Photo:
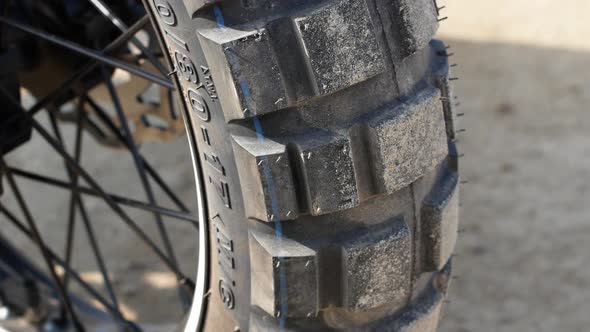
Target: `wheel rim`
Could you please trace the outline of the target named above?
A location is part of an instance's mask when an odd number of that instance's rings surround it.
[[[94,234],[93,224],[88,217],[82,197],[89,195],[100,197],[175,275],[181,288],[188,288],[192,291],[186,329],[194,331],[200,327],[207,289],[208,246],[206,206],[199,164],[195,156],[196,146],[190,121],[184,121],[192,159],[196,190],[197,218],[189,213],[186,207],[157,172],[140,153],[134,140],[117,92],[106,66],[123,69],[144,79],[169,88],[175,88],[166,77],[145,72],[138,68],[106,55],[132,39],[149,22],[146,15],[130,27],[126,27],[105,4],[98,0],[88,0],[120,30],[122,34],[100,52],[88,49],[5,17],[0,17],[0,23],[28,33],[36,37],[72,50],[93,59],[56,88],[41,98],[27,111],[1,86],[0,93],[23,112],[35,131],[63,158],[68,181],[61,180],[11,167],[2,159],[1,164],[9,186],[15,196],[25,220],[20,219],[1,202],[0,212],[15,226],[34,241],[41,252],[50,273],[54,289],[59,297],[64,311],[77,330],[85,330],[84,323],[79,318],[68,287],[69,280],[75,281],[106,309],[119,324],[137,330],[142,330],[136,324],[127,320],[121,311],[98,243]],[[83,108],[89,108],[96,114],[98,119],[118,137],[130,152],[147,198],[147,202],[120,196],[106,191],[80,164],[83,132],[92,120]],[[16,177],[28,179],[69,189],[71,193],[69,204],[68,225],[65,258],[62,258],[48,247],[33,218],[26,200],[20,192]],[[57,110],[51,109],[53,101],[69,92],[74,84],[97,68],[100,69],[120,124],[119,128],[109,119],[106,113],[86,91],[79,93],[78,115],[76,120],[75,156],[68,155],[56,116]],[[178,219],[198,226],[198,256],[196,277],[194,281],[180,271],[162,216]],[[80,218],[90,239],[90,244],[102,276],[108,296],[104,297],[78,275],[71,265],[72,246],[75,222],[80,223]],[[150,211],[154,216],[165,250],[160,249],[155,243],[124,210],[122,206]],[[175,210],[158,205],[153,193],[152,184],[156,184],[176,205]],[[33,116],[46,107],[54,135],[50,134]],[[56,271],[56,265],[66,271],[60,276]],[[154,57],[142,49],[149,61],[154,61]],[[88,186],[79,184],[83,178]],[[181,112],[186,120],[185,111],[181,106]],[[76,219],[76,210],[80,216]]]

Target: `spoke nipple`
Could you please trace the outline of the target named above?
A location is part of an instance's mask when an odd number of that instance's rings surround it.
[[[210,289],[203,295],[203,299],[204,299],[208,298],[211,294],[211,289]]]
[[[276,163],[277,163],[281,160],[281,156],[280,156],[276,159]]]
[[[444,21],[448,19],[448,17],[445,17],[438,19],[438,22]]]
[[[316,209],[316,213],[320,213],[321,209],[322,208],[318,207]]]
[[[460,184],[467,184],[470,182],[467,180],[462,180],[464,181],[460,181]]]
[[[312,153],[310,151],[307,156],[308,161],[311,157]]]
[[[288,211],[286,215],[288,217],[291,215],[292,211]]]
[[[278,260],[275,265],[275,268],[278,268],[280,265],[280,260]]]
[[[312,317],[313,316],[313,312],[309,312],[307,315],[307,317]]]
[[[451,68],[456,67],[459,65],[457,64],[451,64],[450,66]]]
[[[273,219],[274,221],[274,214],[271,214],[269,219],[272,221]]]
[[[455,107],[459,107],[461,104],[462,103],[459,102],[455,103]]]
[[[311,260],[308,260],[305,265],[305,267],[307,267],[311,264]]]
[[[280,98],[275,101],[275,105],[276,105],[283,101],[284,100],[282,97]]]
[[[458,112],[457,117],[462,117],[466,114],[464,113],[459,113]]]
[[[437,7],[437,10],[440,11],[446,8],[446,6],[440,6],[442,7]]]
[[[461,133],[466,132],[466,129],[460,129],[456,130],[456,133]]]
[[[262,165],[263,161],[264,160],[261,160],[258,162],[258,166]]]
[[[460,79],[456,77],[452,77],[448,79],[450,80],[448,81],[455,81]]]
[[[244,114],[249,112],[249,109],[248,108],[244,108],[243,111]]]
[[[281,314],[281,311],[277,311],[276,316],[278,318],[280,318]]]

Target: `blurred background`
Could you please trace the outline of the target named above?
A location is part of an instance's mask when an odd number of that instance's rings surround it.
[[[449,18],[441,24],[439,36],[450,45],[458,66],[453,74],[461,79],[456,81],[455,90],[461,101],[459,112],[465,112],[461,125],[467,130],[460,138],[460,147],[465,155],[461,164],[462,177],[470,182],[462,186],[462,223],[454,266],[456,275],[442,323],[441,331],[587,331],[590,320],[587,307],[590,302],[590,272],[588,242],[590,231],[590,22],[590,1],[582,0],[548,1],[496,0],[439,0],[439,5],[447,5],[442,13]]]
[[[590,60],[590,0],[537,1],[509,0],[439,0],[439,6],[445,6],[441,14],[449,18],[442,22],[438,37],[451,46],[452,60],[457,63],[455,93],[460,97],[461,126],[467,130],[460,136],[459,147],[465,156],[461,161],[462,177],[469,182],[462,187],[462,224],[454,265],[455,278],[441,325],[443,332],[485,331],[586,331],[590,322],[587,306],[590,302],[590,260],[587,248],[590,231]],[[123,259],[109,263],[117,287],[128,296],[129,316],[146,321],[159,320],[169,314],[154,309],[153,301],[175,301],[176,292],[174,278],[164,267],[154,270],[155,258],[145,256],[105,205],[88,199],[90,214],[103,216],[108,226],[102,227],[99,236],[109,241],[104,254],[113,257],[137,256],[141,261],[132,265]],[[150,161],[187,201],[194,200],[192,176],[185,139],[181,137],[174,142],[148,142],[141,148]],[[123,169],[132,167],[132,159],[125,153],[91,154],[93,141],[89,137],[82,164],[99,177],[112,192],[133,194],[139,182],[131,183]],[[45,200],[47,193],[23,182],[24,190],[36,204],[35,209],[45,219],[42,231],[58,239],[63,238],[63,227],[55,227],[66,222],[67,208]],[[63,163],[45,146],[28,144],[24,152],[11,156],[9,163],[63,177]],[[90,254],[81,252],[74,254],[74,262],[94,285],[102,282]],[[191,265],[196,249],[186,245],[179,249],[180,260]],[[145,214],[145,224],[150,234],[156,234],[151,217]],[[171,232],[179,236],[186,232],[182,226],[173,226]],[[22,240],[24,250],[35,251],[30,242]],[[72,140],[74,127],[63,131]],[[156,290],[148,294],[141,290],[144,285]],[[78,236],[81,245],[86,245],[83,234]],[[64,190],[62,202],[68,197]]]

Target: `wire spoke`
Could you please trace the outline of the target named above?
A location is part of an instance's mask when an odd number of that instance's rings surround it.
[[[74,310],[70,299],[64,286],[61,282],[51,258],[47,251],[47,248],[42,238],[35,222],[12,174],[7,168],[3,158],[0,163],[5,170],[6,177],[14,195],[31,231],[32,238],[39,248],[51,275],[56,285],[59,296],[66,311],[70,317],[77,331],[85,331],[79,320]]]
[[[28,112],[33,115],[48,105],[52,101],[69,91],[70,87],[79,80],[87,75],[100,66],[100,62],[95,60],[90,60],[79,70],[66,80],[58,87],[48,94],[39,100],[30,108]],[[149,23],[149,18],[146,14],[142,19],[138,20],[135,24],[109,44],[101,52],[107,54],[117,49],[123,45],[148,23]]]
[[[72,170],[70,166],[65,163],[72,190],[71,192],[67,239],[66,246],[66,264],[70,264],[73,245],[73,234],[75,222],[75,211],[76,205],[80,212],[90,244],[100,271],[107,291],[114,306],[119,309],[118,301],[113,287],[100,249],[95,234],[92,224],[87,213],[85,205],[77,189],[79,176]],[[81,99],[78,105],[76,129],[76,133],[74,159],[76,163],[80,163],[82,148],[83,134],[82,136],[85,119],[85,113],[83,107],[84,101]],[[51,123],[57,138],[62,147],[65,149],[65,145],[58,125],[53,112],[49,112]],[[67,288],[69,277],[69,273],[66,272],[64,279],[64,287]]]
[[[180,280],[188,280],[188,278],[181,273],[177,268],[147,235],[121,208],[118,204],[111,199],[97,182],[78,164],[74,161],[72,157],[68,155],[66,151],[59,146],[59,145],[35,119],[31,118],[33,127],[52,147],[59,154],[65,159],[76,172],[80,174],[91,187],[100,194],[100,195],[116,214],[118,214],[122,219],[139,237],[164,263],[171,271],[175,273]]]
[[[108,90],[114,108],[115,108],[119,121],[121,125],[122,133],[127,143],[130,152],[133,158],[134,164],[147,197],[149,204],[155,205],[156,201],[152,189],[151,185],[146,174],[145,167],[142,160],[139,156],[139,152],[132,135],[127,118],[122,108],[118,94],[104,65],[102,69],[103,78]],[[154,216],[158,230],[166,252],[172,263],[179,266],[166,228],[159,213],[155,212]],[[179,287],[181,300],[187,308],[190,300],[190,295],[185,293],[183,288]]]
[[[185,205],[147,160],[139,153],[139,157],[148,173],[179,209],[188,214],[189,210]],[[129,148],[130,148],[129,144],[119,129],[114,123],[105,110],[101,107],[90,97],[86,96],[89,105],[94,111],[101,122],[106,125],[119,140]]]
[[[110,208],[175,275],[182,304],[188,309],[195,288],[194,281],[181,272],[163,216],[190,222],[198,230],[199,221],[140,152],[131,132],[128,120],[122,108],[121,102],[107,67],[118,68],[169,89],[168,94],[176,87],[168,78],[153,74],[153,69],[145,70],[136,65],[146,59],[155,66],[160,73],[167,75],[167,69],[151,49],[140,41],[136,35],[149,21],[147,14],[129,28],[103,0],[88,0],[97,10],[123,33],[101,50],[92,49],[12,19],[0,16],[0,22],[13,27],[41,39],[87,57],[88,61],[58,87],[40,99],[28,110],[23,109],[19,102],[0,86],[0,91],[27,116],[32,126],[63,160],[67,176],[67,181],[9,167],[0,157],[0,170],[4,169],[9,183],[24,217],[25,224],[0,202],[0,212],[38,246],[54,280],[49,285],[61,299],[63,317],[70,317],[76,331],[85,331],[72,304],[77,299],[68,292],[69,281],[75,281],[111,314],[115,321],[128,327],[134,331],[140,331],[139,327],[126,319],[121,310],[99,244],[94,227],[84,201],[86,195],[102,199]],[[133,158],[134,164],[146,195],[146,202],[106,192],[98,181],[91,176],[81,164],[83,130],[92,125],[97,126],[102,123],[100,130],[111,130],[119,141],[127,147]],[[43,240],[36,223],[17,185],[15,176],[70,190],[68,215],[63,258],[59,257]],[[82,219],[85,231],[103,280],[106,291],[104,296],[87,283],[72,267],[76,226],[81,222],[77,218]],[[70,155],[57,121],[57,107],[65,98],[79,97],[74,152]],[[86,94],[88,90],[84,78],[98,70],[102,75],[118,118],[113,118],[90,97]],[[159,239],[150,237],[129,215],[123,206],[144,210],[153,214],[162,244],[157,244]],[[129,42],[142,52],[131,62],[114,57],[112,53]],[[158,205],[153,186],[159,187],[177,207],[176,211]],[[53,135],[33,117],[36,113],[47,107]],[[90,118],[83,108],[84,103],[90,106],[96,117]],[[61,266],[65,273],[60,277],[55,266]],[[80,184],[80,177],[84,180],[86,186]]]
[[[97,68],[100,62],[96,60],[90,60],[79,70],[66,80],[57,88],[39,100],[29,110],[30,114],[35,114],[46,106],[52,101],[69,91],[70,87],[76,82],[90,73]],[[131,26],[126,32],[122,34],[104,48],[101,52],[106,54],[111,52],[125,44],[131,38],[149,22],[149,17],[146,15]]]
[[[43,244],[43,249],[51,260],[56,264],[63,268],[66,272],[70,274],[75,281],[96,300],[119,321],[125,324],[134,331],[140,332],[141,330],[137,325],[125,319],[122,313],[105,299],[100,293],[86,282],[83,279],[74,269],[50,249]],[[32,231],[24,225],[24,223],[17,218],[13,213],[0,203],[0,211],[7,217],[10,222],[26,236],[34,242],[34,235]]]
[[[0,86],[0,90],[14,105],[22,110],[28,116],[32,126],[45,140],[72,168],[76,172],[96,191],[116,214],[120,216],[123,221],[142,241],[176,276],[183,284],[191,289],[194,289],[194,282],[183,274],[175,265],[158,247],[149,237],[129,216],[116,202],[111,199],[97,182],[86,171],[83,167],[75,162],[75,161],[60,145],[30,114],[25,112],[20,103],[16,100]]]
[[[157,212],[163,215],[177,219],[189,222],[198,229],[199,227],[199,220],[191,214],[168,209],[164,207],[153,205],[130,198],[116,195],[111,193],[106,194],[117,204],[151,212]],[[8,167],[16,176],[36,181],[60,188],[72,190],[71,184],[61,180],[42,175],[29,172],[20,169]],[[87,187],[78,186],[76,189],[83,194],[96,197],[101,197],[101,194],[92,189]]]
[[[104,16],[111,21],[111,23],[115,26],[122,32],[128,31],[128,26],[120,19],[110,7],[101,0],[89,0],[96,9]],[[131,41],[142,53],[162,74],[166,75],[168,72],[164,65],[156,58],[153,52],[146,47],[134,36]]]
[[[112,200],[118,204],[128,206],[134,208],[151,212],[156,212],[169,217],[189,222],[198,229],[198,219],[193,215],[165,208],[157,205],[153,205],[126,197],[119,196],[111,193],[106,193]],[[9,168],[13,173],[13,174],[20,177],[58,187],[72,190],[71,184],[61,180],[10,167]],[[92,189],[87,187],[78,186],[76,189],[83,194],[96,197],[101,197],[101,194]]]
[[[174,84],[170,80],[160,77],[120,60],[104,55],[104,53],[87,48],[72,42],[36,29],[8,18],[0,17],[0,22],[3,22],[11,26],[40,38],[96,60],[115,68],[119,68],[150,81],[170,89],[174,89]]]
[[[68,220],[66,236],[66,243],[64,251],[65,253],[65,260],[66,264],[70,265],[72,256],[73,243],[74,239],[76,218],[76,193],[74,189],[72,189],[70,197],[68,215]],[[49,114],[50,122],[56,137],[60,144],[65,147],[61,133],[55,117],[54,110],[53,110],[47,114]],[[77,176],[68,165],[64,163],[65,168],[70,179],[70,186],[73,188],[77,186]],[[69,274],[67,271],[63,278],[64,287],[67,291],[69,280]],[[75,161],[79,162],[79,154],[76,149]],[[76,148],[80,143],[81,138],[76,137]]]

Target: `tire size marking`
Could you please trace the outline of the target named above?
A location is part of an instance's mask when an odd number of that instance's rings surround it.
[[[209,181],[215,188],[216,193],[217,193],[219,198],[223,201],[224,205],[229,209],[231,209],[232,208],[229,189],[229,186],[227,182],[221,179],[214,179],[213,177],[209,176]]]
[[[195,115],[204,122],[210,122],[210,113],[209,108],[206,102],[202,96],[200,96],[198,92],[194,90],[189,88],[188,90],[187,96],[189,100],[189,104],[194,112]]]
[[[219,283],[218,290],[222,301],[228,309],[234,309],[235,303],[234,292],[233,294],[232,288],[228,286],[228,282],[223,278],[220,278]]]
[[[229,274],[229,270],[235,269],[235,265],[234,252],[233,242],[226,234],[219,223],[215,223],[216,240],[217,244],[218,255],[220,258],[218,263],[227,276]],[[235,281],[232,281],[232,285],[235,285]]]
[[[169,3],[165,0],[153,0],[154,6],[160,17],[162,22],[170,26],[175,26],[177,22],[177,19],[175,14],[172,8]]]
[[[206,127],[202,126],[201,125],[201,129],[203,140],[208,146],[211,146],[211,144],[208,131]]]
[[[204,96],[208,96],[211,103],[217,102],[218,96],[214,81],[209,68],[199,64],[199,72],[191,59],[191,52],[187,42],[169,28],[176,27],[178,20],[173,8],[167,0],[152,0],[155,9],[162,23],[161,28],[167,40],[171,40],[168,44],[170,56],[176,67],[176,75],[184,78],[181,83],[185,101],[192,110],[191,114],[201,121],[200,127],[203,141],[209,148],[211,152],[203,152],[203,159],[217,172],[208,176],[209,181],[220,200],[227,209],[231,209],[232,205],[229,184],[225,179],[227,175],[221,160],[215,152],[215,146],[212,142],[208,127],[211,117],[210,109]],[[235,274],[236,266],[234,256],[234,246],[233,241],[226,230],[221,216],[217,213],[211,220],[215,230],[217,258],[220,269],[220,276],[218,282],[218,290],[221,300],[227,309],[233,310],[236,304],[234,286],[235,288]],[[201,95],[202,87],[206,94]],[[178,46],[175,51],[171,46]]]
[[[218,156],[214,154],[208,154],[205,152],[202,154],[204,155],[204,159],[208,162],[208,164],[222,175],[224,176],[226,175],[225,168],[221,162]]]
[[[192,83],[197,84],[199,83],[199,79],[198,74],[192,61],[189,56],[183,53],[176,51],[174,55],[174,59],[176,60],[177,69],[182,75],[186,80]]]

